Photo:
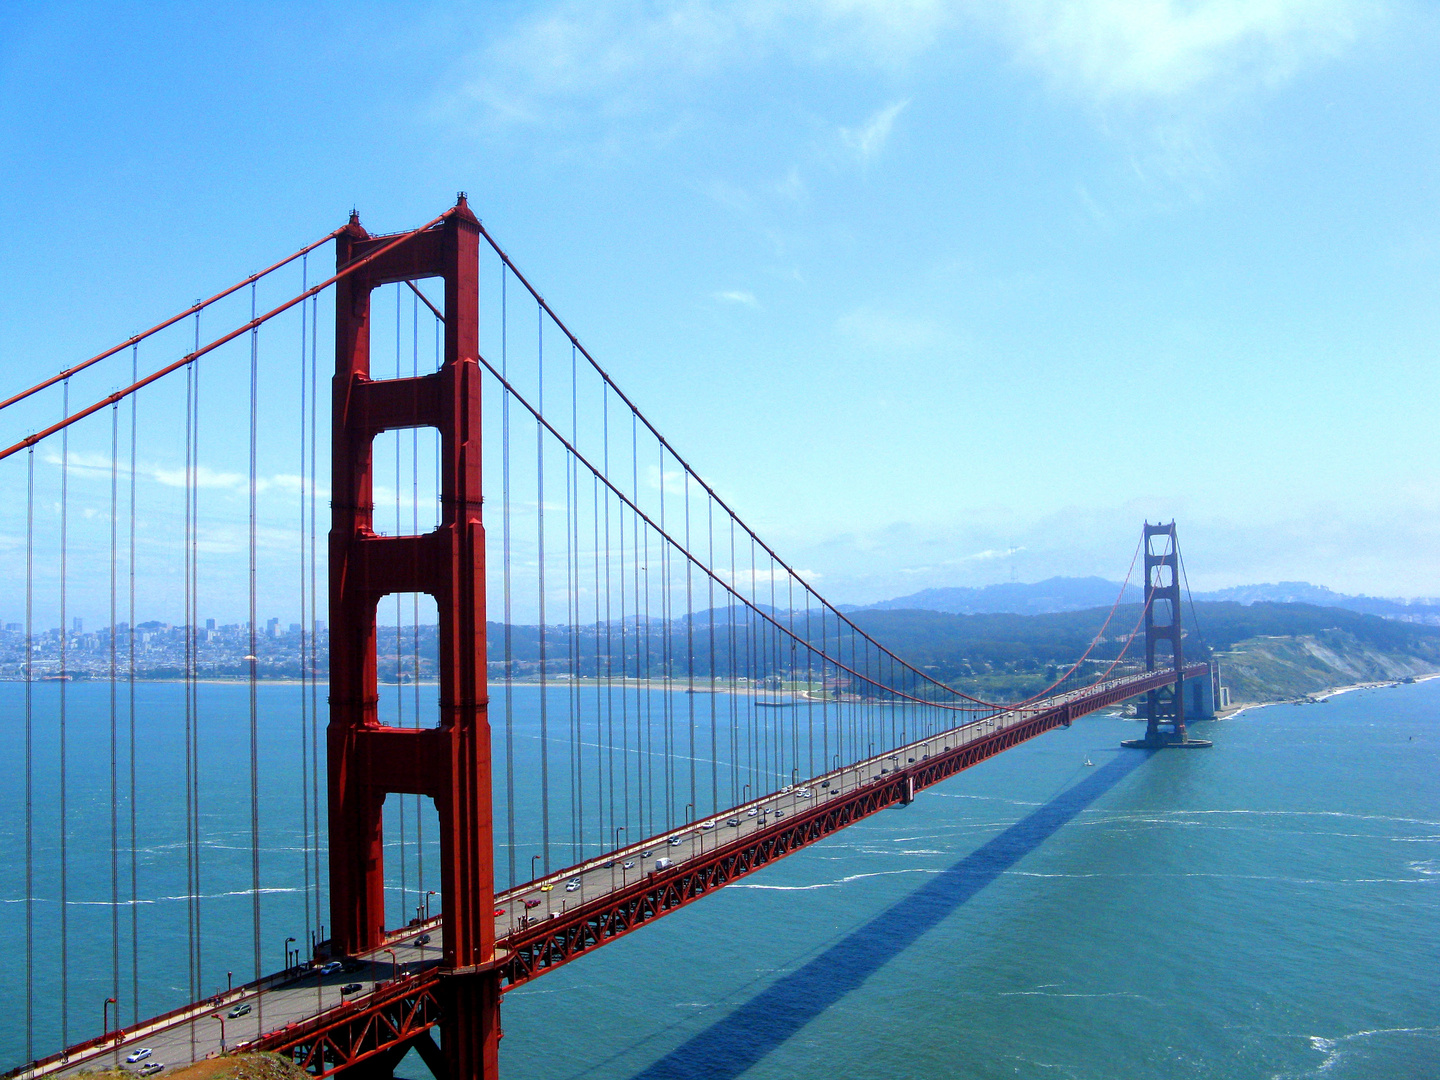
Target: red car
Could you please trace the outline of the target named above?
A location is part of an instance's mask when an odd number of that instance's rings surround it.
[[[540,906],[541,901],[537,899],[527,899],[523,901],[525,909],[530,909]]]
[[[494,915],[497,917],[501,916],[505,914],[506,909],[498,907],[494,909]]]

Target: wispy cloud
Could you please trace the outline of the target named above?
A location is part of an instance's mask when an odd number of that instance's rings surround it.
[[[714,299],[720,302],[730,304],[736,304],[753,308],[759,308],[759,303],[752,292],[738,290],[714,292]]]
[[[243,474],[213,469],[201,463],[189,479],[197,489],[243,493],[249,489],[248,477]],[[184,465],[172,466],[142,463],[137,464],[135,472],[138,479],[149,480],[166,487],[181,488],[187,485],[187,473]],[[111,459],[103,454],[71,452],[67,466],[76,474],[108,477],[112,467]],[[296,474],[281,474],[256,477],[257,495],[272,491],[282,491],[295,494],[308,493],[311,485]],[[50,452],[43,458],[48,465],[59,466],[63,463],[60,454]],[[115,463],[116,472],[128,481],[130,473],[128,463]],[[315,489],[316,497],[328,497],[328,489]]]
[[[840,128],[839,132],[842,143],[855,152],[862,161],[869,161],[881,151],[888,140],[896,119],[910,102],[906,99],[894,103],[876,112],[857,128]]]
[[[981,551],[953,560],[954,563],[979,562],[989,561],[1006,558],[1026,550],[1025,546],[1014,546],[1008,548],[1000,549],[992,548]]]
[[[653,4],[622,2],[565,2],[518,21],[471,58],[474,74],[467,79],[459,99],[477,104],[492,123],[556,125],[579,113],[615,117],[674,103],[676,92],[690,91],[723,72],[781,61],[796,66],[836,65],[879,70],[897,69],[932,47],[951,14],[944,0],[682,0]]]
[[[1057,88],[1102,105],[1122,102],[1167,101],[1198,94],[1225,96],[1239,89],[1284,81],[1309,64],[1340,54],[1386,8],[1383,3],[1361,3],[1357,0],[1008,0],[1002,3],[973,4],[970,9],[979,22],[993,26],[1014,43],[1018,60],[1043,74]]]

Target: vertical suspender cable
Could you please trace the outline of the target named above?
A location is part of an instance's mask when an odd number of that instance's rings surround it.
[[[606,742],[608,749],[606,757],[607,783],[609,794],[609,830],[604,840],[615,844],[618,836],[615,807],[615,768],[614,707],[613,676],[614,672],[614,648],[612,594],[613,575],[611,568],[610,519],[611,495],[608,486],[602,492],[604,499],[604,538],[605,614]],[[610,471],[608,427],[608,385],[602,384],[602,459],[604,476],[608,483]],[[621,581],[622,643],[623,639],[623,558],[620,562]],[[622,677],[622,737],[624,733],[624,690]]]
[[[193,734],[193,688],[189,678],[192,637],[185,635],[183,676],[185,717],[184,750],[185,755],[186,871],[187,936],[188,954],[188,983],[191,1001],[199,997],[196,982],[197,933],[196,918],[198,891],[196,884],[195,796]],[[191,580],[189,561],[191,549],[190,534],[193,524],[191,505],[193,490],[192,478],[194,469],[192,458],[193,393],[194,361],[186,366],[185,402],[186,416],[184,433],[185,447],[183,555],[182,624],[188,622],[190,603],[189,592]],[[192,1055],[195,1049],[195,1031],[193,1021],[189,1026]],[[195,334],[197,345],[199,332],[197,312]]]
[[[257,981],[261,978],[261,942],[258,759],[257,608],[257,552],[258,431],[258,325],[251,332],[249,391],[249,566],[248,593],[249,615],[249,744],[251,835],[251,894],[253,958],[254,976]],[[256,290],[252,283],[252,321],[256,312]],[[257,1010],[263,1011],[263,997],[257,1004]]]
[[[305,941],[312,941],[311,898],[311,851],[309,798],[310,790],[308,740],[308,674],[306,669],[309,626],[307,622],[308,602],[306,591],[307,555],[305,542],[307,469],[306,448],[308,393],[308,305],[301,303],[299,402],[300,423],[299,450],[300,473],[299,524],[300,629],[299,650],[300,684],[300,753],[301,760],[303,905],[305,909]],[[308,255],[302,258],[302,294],[308,287]]]
[[[653,737],[649,694],[650,658],[649,654],[650,632],[649,562],[648,553],[649,530],[638,517],[632,528],[632,543],[634,550],[635,615],[637,753],[643,755],[643,771],[637,761],[637,798],[641,831],[648,835],[655,833],[653,766]],[[638,414],[632,409],[632,497],[639,502],[638,468]],[[643,601],[644,612],[641,616],[641,576],[644,580]],[[644,537],[644,557],[642,562],[640,540],[643,531]]]
[[[738,711],[737,650],[734,603],[736,574],[734,518],[730,515],[730,559],[729,588],[726,593],[729,648],[728,675],[731,687],[729,696],[730,712],[730,740],[729,753],[731,765],[731,805],[739,804],[742,789],[739,782],[740,768],[738,742]]]
[[[573,456],[567,453],[567,563],[570,678],[571,715],[571,765],[573,784],[571,811],[573,826],[572,862],[580,863],[583,851],[583,768],[580,720],[579,605],[579,574],[578,557],[579,497],[577,464]],[[572,342],[571,376],[572,446],[578,446],[577,355]]]
[[[580,815],[580,805],[576,797],[576,785],[579,778],[575,760],[578,743],[575,728],[576,659],[575,654],[575,588],[572,503],[574,492],[572,468],[573,462],[567,450],[564,456],[566,510],[565,527],[566,581],[566,641],[568,677],[567,694],[567,770],[572,864],[579,862],[578,828]],[[575,445],[573,426],[575,414],[574,391],[574,348],[572,344],[571,386],[572,420],[571,446]]]
[[[404,668],[402,595],[398,591],[395,595],[396,622],[395,633],[396,712],[396,728],[404,727],[404,699],[403,682]],[[403,795],[397,797],[399,845],[400,904],[398,926],[407,922],[408,898],[405,799]],[[398,428],[395,433],[395,536],[403,533],[401,495],[401,432]],[[396,295],[396,354],[395,375],[398,380],[402,374],[402,321],[404,292],[398,282],[395,287]]]
[[[549,762],[545,591],[546,587],[546,563],[544,517],[544,426],[540,419],[544,414],[543,325],[543,310],[537,306],[537,339],[538,415],[536,424],[537,556],[537,575],[539,690],[541,773],[542,864],[546,874],[550,872],[550,835]]]
[[[625,682],[628,677],[627,628],[626,549],[624,531],[627,509],[622,505],[617,508],[618,567],[620,642],[620,664],[621,680],[620,691],[621,713],[621,760],[623,825],[618,827],[630,835],[629,728],[629,697]],[[606,402],[606,467],[607,481],[609,476],[608,453],[608,396]],[[607,560],[610,548],[608,533],[608,514],[609,500],[607,495]]]
[[[412,596],[412,686],[414,727],[420,728],[420,659],[419,594],[415,592]],[[422,913],[425,899],[422,796],[418,794],[414,795],[417,898],[417,916]],[[411,462],[412,466],[411,487],[412,502],[411,531],[414,536],[420,534],[418,505],[419,489],[418,478],[419,428],[412,428]],[[412,378],[418,378],[419,293],[412,295]]]
[[[110,853],[112,985],[110,996],[118,1002],[120,997],[119,857],[118,718],[117,588],[118,560],[118,484],[119,402],[112,406],[111,485],[110,497],[109,636],[109,724],[110,760],[109,767],[111,849]],[[115,1020],[116,1029],[121,1026],[117,1004]]]
[[[132,1024],[138,1024],[140,1014],[138,960],[139,945],[138,922],[138,879],[136,773],[136,671],[135,667],[136,523],[136,487],[138,394],[131,394],[130,400],[129,524],[128,565],[129,578],[127,622],[128,661],[127,666],[128,700],[128,796],[130,819],[130,830],[131,1000]],[[132,347],[132,384],[138,380],[138,344]]]
[[[25,640],[25,681],[24,696],[25,752],[25,854],[26,1023],[26,1061],[34,1061],[34,943],[33,804],[33,579],[34,529],[34,450],[32,446],[27,454]]]
[[[708,549],[707,563],[710,571],[707,575],[708,599],[707,603],[708,625],[710,733],[710,750],[712,781],[712,812],[718,811],[720,805],[718,791],[719,750],[717,724],[717,703],[715,626],[714,571],[715,567],[713,518],[714,500],[707,496],[706,502],[707,516]]]
[[[320,802],[319,791],[321,763],[318,738],[319,726],[318,692],[319,686],[318,663],[317,521],[318,371],[318,295],[312,298],[310,326],[310,435],[309,456],[311,481],[309,492],[309,576],[311,629],[309,668],[310,677],[311,815],[311,833],[314,850],[313,864],[315,868],[314,922],[316,937],[322,937],[322,908],[321,835],[319,819]]]
[[[59,823],[60,889],[61,1017],[62,1045],[70,1045],[68,1030],[69,998],[68,887],[67,803],[68,799],[67,752],[67,687],[68,683],[67,656],[68,499],[68,427],[62,434],[60,544],[60,640],[59,647],[60,669],[59,694]],[[69,378],[63,384],[62,414],[68,416]]]
[[[515,809],[513,694],[513,628],[511,578],[510,402],[510,391],[506,387],[502,391],[502,482],[504,694],[507,842],[509,866],[509,881],[512,887],[517,883]],[[502,372],[508,383],[508,354],[506,292],[508,269],[502,264],[502,293],[501,358]]]
[[[200,734],[197,638],[198,589],[199,405],[199,385],[200,367],[198,361],[191,365],[192,422],[189,429],[190,437],[189,504],[190,522],[187,537],[188,552],[186,593],[188,608],[185,617],[189,664],[186,676],[193,717],[191,746],[192,756],[194,867],[193,902],[195,906],[195,948],[194,961],[196,994],[203,990],[203,914],[201,881],[202,859],[200,800]],[[190,1031],[194,1038],[194,1022]]]
[[[689,734],[689,764],[690,798],[692,804],[698,804],[696,767],[695,722],[695,673],[693,587],[692,562],[688,557],[685,562],[686,597],[687,693],[687,711]],[[691,548],[690,493],[691,488],[689,473],[681,472],[684,480],[685,546],[688,554]]]
[[[575,796],[570,803],[570,812],[575,820],[575,860],[578,864],[585,849],[585,767],[580,740],[580,471],[574,456],[567,454],[566,484],[570,491],[570,504],[566,511],[570,518],[570,527],[566,537],[570,559],[576,571],[570,577],[570,601],[572,608],[570,619],[570,694],[575,715],[570,723],[570,746],[575,764]],[[580,403],[576,398],[578,391],[575,347],[570,345],[570,445],[579,446],[580,430]]]
[[[664,448],[659,446],[658,480],[659,494],[660,597],[661,613],[661,659],[663,692],[661,698],[663,759],[661,759],[667,829],[672,823],[672,809],[675,803],[673,726],[671,720],[670,697],[670,642],[671,638],[669,588],[669,543],[663,538],[667,531],[665,517]],[[647,543],[647,586],[649,557]],[[653,695],[647,694],[647,703]]]

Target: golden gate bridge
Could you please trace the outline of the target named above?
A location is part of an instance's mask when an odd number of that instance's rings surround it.
[[[1174,524],[1145,525],[1125,579],[1144,577],[1144,601],[1133,625],[1116,625],[1125,587],[1084,653],[1047,686],[1017,701],[991,701],[948,685],[870,636],[745,523],[604,370],[472,213],[464,198],[419,229],[372,236],[353,213],[345,226],[159,324],[0,402],[13,434],[0,454],[10,481],[11,585],[26,614],[15,638],[13,719],[23,722],[24,968],[24,1060],[9,1076],[56,1076],[119,1063],[144,1048],[170,1068],[233,1051],[277,1050],[314,1075],[385,1076],[413,1048],[439,1078],[495,1077],[503,994],[986,759],[1095,710],[1141,696],[1148,711],[1140,750],[1209,745],[1188,737],[1185,716],[1212,711],[1210,665],[1183,658],[1182,564]],[[186,975],[149,969],[141,847],[165,840],[186,912],[168,922]],[[160,636],[171,642],[175,722],[167,727],[145,691]],[[216,771],[247,819],[228,858],[214,844]],[[184,754],[165,794],[146,785],[146,755],[167,741]],[[298,792],[261,799],[278,754],[300,758]],[[72,915],[73,889],[106,890],[104,925]],[[271,814],[287,818],[299,852],[261,841]],[[214,914],[216,884],[245,901],[245,924]],[[207,682],[222,676],[246,692],[234,709],[217,708]],[[261,622],[262,604],[300,613],[288,636]],[[268,967],[261,943],[284,930],[285,964]],[[303,882],[277,919],[271,881]],[[87,638],[71,616],[83,606],[109,622]],[[322,405],[321,347],[335,352],[328,405]],[[226,604],[247,616],[224,628],[201,614]],[[332,244],[334,273],[312,274],[310,255]],[[277,674],[297,684],[278,705],[264,689]],[[219,968],[248,952],[241,981]],[[103,768],[76,772],[79,754]]]

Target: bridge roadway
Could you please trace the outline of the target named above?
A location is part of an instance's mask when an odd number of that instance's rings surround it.
[[[1121,677],[1046,699],[1025,709],[977,720],[748,802],[709,818],[646,839],[496,895],[497,955],[504,987],[514,986],[757,868],[878,809],[909,801],[922,788],[1071,719],[1173,680],[1173,675],[1157,672]],[[63,1076],[114,1065],[137,1074],[146,1063],[163,1063],[168,1071],[228,1050],[279,1049],[304,1059],[318,1075],[348,1063],[383,1046],[383,1037],[351,1033],[352,1052],[327,1043],[337,1029],[390,1011],[392,1043],[397,1022],[406,1038],[434,1025],[443,940],[443,915],[387,935],[384,946],[351,959],[350,969],[324,973],[312,967],[277,974],[154,1019],[103,1040],[95,1039],[7,1074],[18,1077]],[[127,1065],[125,1058],[141,1046],[152,1051],[143,1061]],[[1187,679],[1208,670],[1202,664],[1186,667]],[[856,809],[826,815],[826,804]],[[712,878],[698,881],[702,867]],[[410,1027],[393,1018],[404,1014]]]

